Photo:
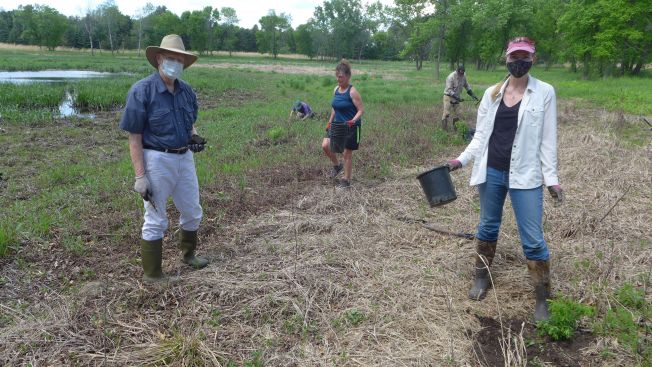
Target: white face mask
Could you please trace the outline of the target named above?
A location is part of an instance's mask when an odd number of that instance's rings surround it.
[[[161,65],[161,70],[166,77],[173,80],[177,79],[181,74],[183,70],[183,63],[172,59],[165,58]]]

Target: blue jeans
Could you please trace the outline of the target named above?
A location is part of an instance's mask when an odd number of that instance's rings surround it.
[[[476,236],[479,240],[488,241],[497,241],[500,227],[502,220],[503,208],[507,193],[509,193],[512,204],[525,257],[529,260],[544,261],[549,259],[549,251],[543,236],[542,222],[543,208],[543,186],[532,189],[509,189],[509,175],[508,171],[501,171],[487,166],[487,175],[486,182],[478,186],[481,207],[480,218]]]

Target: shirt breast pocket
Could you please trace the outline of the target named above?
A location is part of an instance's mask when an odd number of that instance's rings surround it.
[[[185,127],[189,132],[192,128],[193,123],[194,125],[195,119],[195,112],[193,107],[191,106],[183,106],[181,110],[184,124]]]
[[[153,134],[157,136],[163,136],[171,134],[174,130],[174,126],[173,115],[172,110],[167,108],[163,108],[155,110],[150,116],[148,120],[150,129]]]
[[[526,114],[526,122],[532,126],[541,126],[543,123],[544,116],[544,112],[543,107],[537,106],[533,106],[535,107],[529,106],[525,112]]]

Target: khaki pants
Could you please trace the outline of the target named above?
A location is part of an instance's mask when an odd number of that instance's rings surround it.
[[[171,196],[176,207],[180,213],[180,228],[187,231],[197,231],[199,227],[203,214],[199,199],[199,189],[193,155],[191,151],[181,154],[166,153],[148,149],[143,150],[146,174],[151,184],[152,200],[155,204],[156,210],[149,201],[144,201],[145,212],[141,235],[144,240],[151,241],[162,239],[168,227],[167,206],[168,198]]]
[[[457,120],[459,116],[458,109],[459,103],[453,104],[450,102],[456,100],[448,95],[444,95],[443,100],[443,105],[442,124],[444,129],[448,129],[448,122],[453,120],[453,119]]]

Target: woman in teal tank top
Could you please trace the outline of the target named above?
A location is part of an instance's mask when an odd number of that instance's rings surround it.
[[[352,152],[358,149],[360,141],[362,117],[364,113],[364,108],[360,94],[354,86],[350,84],[351,74],[351,66],[348,60],[342,59],[336,68],[336,77],[339,84],[334,90],[331,113],[326,129],[328,135],[323,139],[322,148],[333,165],[330,177],[335,178],[343,169],[344,177],[338,181],[338,187],[346,188],[350,187],[352,171]],[[338,158],[337,153],[342,153],[342,163]],[[339,150],[343,144],[343,151]]]

